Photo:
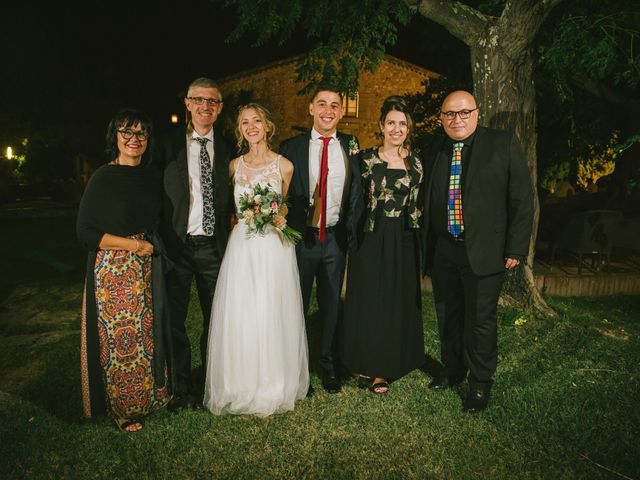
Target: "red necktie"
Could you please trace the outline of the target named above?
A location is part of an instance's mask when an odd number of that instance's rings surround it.
[[[321,157],[320,172],[318,183],[318,191],[320,199],[320,210],[321,212],[318,238],[320,243],[324,243],[326,239],[326,215],[327,187],[328,165],[328,145],[332,138],[333,137],[321,137],[323,144]]]

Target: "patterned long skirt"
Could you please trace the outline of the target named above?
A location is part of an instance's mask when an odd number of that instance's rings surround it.
[[[139,418],[166,405],[170,398],[166,378],[162,388],[155,384],[152,368],[154,349],[153,323],[152,262],[150,257],[141,257],[131,252],[118,250],[101,250],[97,253],[94,270],[95,280],[95,296],[99,345],[99,361],[102,368],[102,377],[108,412],[117,419]],[[83,396],[86,416],[87,410],[88,387],[83,380]]]

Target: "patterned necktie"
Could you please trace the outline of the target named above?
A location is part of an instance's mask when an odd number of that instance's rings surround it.
[[[318,183],[318,191],[320,202],[320,221],[318,238],[320,243],[324,243],[326,239],[326,214],[328,165],[328,145],[332,138],[333,137],[321,137],[323,144],[321,156],[320,169]]]
[[[448,199],[447,207],[448,213],[448,230],[453,237],[458,237],[464,232],[464,224],[462,210],[462,198],[461,181],[462,165],[461,163],[463,143],[459,142],[453,144],[453,154],[451,162],[449,182]]]
[[[202,227],[206,235],[213,235],[214,231],[215,221],[213,199],[213,173],[210,158],[206,146],[208,139],[200,137],[195,139],[200,145],[200,153],[199,158],[200,162],[200,178],[203,206]]]

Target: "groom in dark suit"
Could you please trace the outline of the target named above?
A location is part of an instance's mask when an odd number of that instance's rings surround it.
[[[184,100],[189,119],[187,127],[166,138],[161,142],[155,157],[162,166],[164,174],[164,188],[162,230],[169,255],[174,264],[167,277],[167,286],[172,327],[173,366],[175,380],[174,397],[169,407],[174,412],[190,405],[191,395],[195,396],[194,408],[201,408],[204,378],[198,378],[195,386],[191,376],[191,347],[185,326],[192,282],[195,278],[199,301],[203,318],[203,326],[200,341],[200,354],[203,367],[206,363],[207,345],[213,295],[220,265],[229,234],[232,194],[230,188],[228,165],[231,157],[231,151],[220,134],[212,128],[223,107],[221,91],[213,80],[206,78],[198,78],[189,85],[187,96]]]
[[[284,141],[279,152],[294,163],[294,172],[289,197],[291,206],[287,217],[288,225],[304,234],[296,249],[305,316],[308,312],[314,278],[316,283],[319,314],[322,324],[320,359],[323,387],[330,393],[338,393],[341,389],[341,380],[339,376],[336,342],[339,301],[342,287],[348,243],[355,240],[356,223],[363,208],[359,166],[354,155],[359,149],[356,137],[337,132],[337,126],[344,113],[341,93],[332,87],[322,86],[317,89],[311,100],[308,111],[313,118],[313,127],[310,132]]]
[[[479,111],[472,95],[464,91],[455,91],[446,97],[441,108],[440,118],[447,137],[437,143],[424,159],[427,165],[426,188],[424,211],[428,219],[425,225],[424,237],[426,248],[424,271],[431,273],[441,344],[441,357],[445,370],[428,385],[432,389],[443,390],[461,383],[468,375],[469,392],[463,404],[463,411],[474,413],[484,410],[487,406],[497,364],[497,304],[506,270],[512,269],[527,258],[533,219],[532,185],[528,165],[515,136],[509,133],[477,126]]]

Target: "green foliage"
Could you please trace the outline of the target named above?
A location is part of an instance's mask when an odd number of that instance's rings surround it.
[[[574,95],[573,80],[578,76],[607,82],[615,86],[634,91],[640,90],[640,55],[637,50],[640,39],[640,8],[636,1],[618,0],[613,11],[612,2],[602,2],[598,0],[589,1],[570,2],[544,30],[543,44],[540,48],[540,62],[545,71],[553,80],[556,92],[562,101],[569,99]]]
[[[301,61],[297,70],[299,80],[307,83],[302,93],[310,91],[319,83],[331,83],[349,95],[357,92],[360,70],[373,71],[383,57],[385,50],[397,41],[398,25],[404,25],[410,20],[411,14],[405,3],[392,0],[364,0],[356,2],[349,0],[307,2],[303,0],[223,0],[225,6],[235,9],[238,22],[229,40],[236,41],[245,36],[254,36],[254,45],[261,45],[272,39],[281,44],[297,32],[304,32],[307,38],[313,41],[315,46]]]
[[[446,77],[440,76],[441,77],[429,78],[423,82],[424,90],[415,94],[404,95],[404,97],[409,109],[413,116],[414,126],[412,142],[413,148],[419,151],[424,150],[442,131],[439,116],[440,108],[444,99],[448,93],[454,89],[453,85]]]
[[[633,111],[633,99],[640,95],[640,58],[637,47],[640,39],[640,6],[633,0],[619,0],[615,2],[602,2],[598,0],[572,0],[564,2],[554,10],[540,33],[540,62],[536,77],[538,89],[538,155],[540,172],[570,159],[572,179],[591,177],[592,166],[589,159],[593,157],[592,148],[596,145],[608,145],[612,131],[620,131],[622,145],[629,147],[638,128],[629,119],[638,116]],[[584,187],[593,189],[593,182],[578,180]],[[615,178],[625,179],[616,173]],[[625,148],[613,148],[619,152]]]
[[[569,162],[562,162],[545,168],[543,175],[540,176],[540,186],[552,193],[554,193],[559,183],[567,179],[570,173],[570,166]]]
[[[602,145],[589,145],[589,154],[587,157],[578,159],[577,184],[586,191],[591,191],[596,189],[596,185],[599,179],[614,172],[615,168],[615,160],[618,154],[616,147],[619,142],[619,136],[618,132],[613,132],[608,144]]]
[[[640,143],[640,134],[636,134],[629,137],[623,142],[619,144],[615,145],[614,150],[619,153],[623,152],[632,146],[637,143]]]

